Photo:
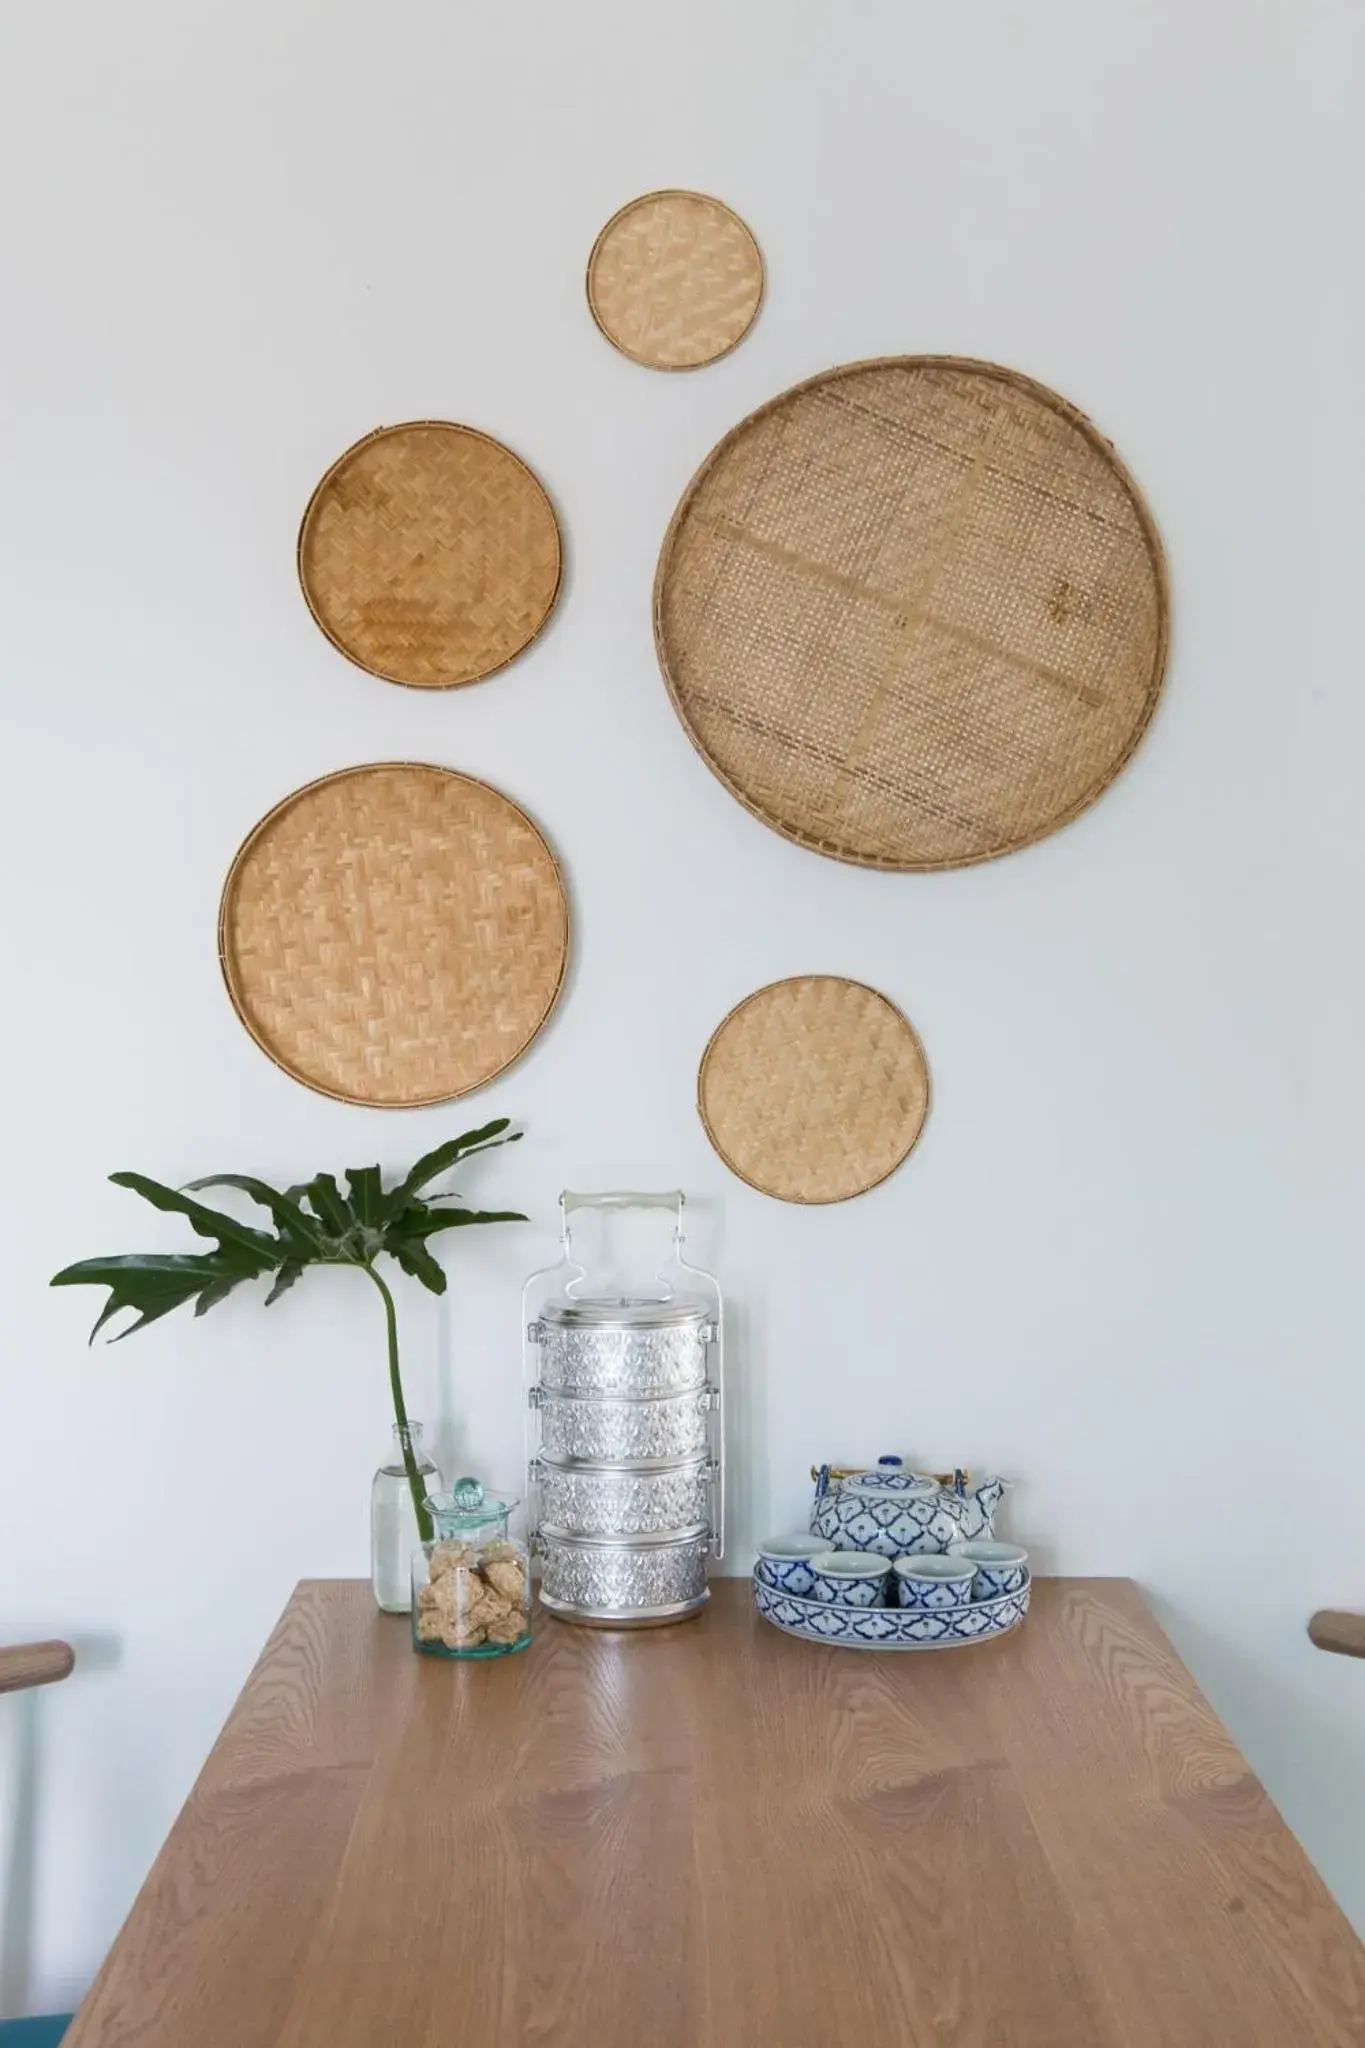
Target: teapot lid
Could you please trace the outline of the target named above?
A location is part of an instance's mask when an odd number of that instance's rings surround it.
[[[930,1477],[910,1471],[900,1456],[886,1455],[879,1459],[875,1467],[858,1472],[844,1482],[844,1489],[858,1495],[879,1498],[894,1497],[899,1498],[920,1497],[938,1490],[936,1481]]]

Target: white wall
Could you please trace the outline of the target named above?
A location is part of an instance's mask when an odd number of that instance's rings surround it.
[[[4,898],[0,1638],[63,1632],[88,1651],[78,1680],[0,1721],[10,1812],[0,1843],[7,2009],[79,1991],[99,1961],[276,1613],[299,1575],[365,1570],[367,1479],[388,1431],[377,1306],[338,1275],[312,1275],[267,1317],[245,1297],[109,1352],[84,1348],[96,1297],[45,1289],[70,1258],[181,1239],[102,1176],[131,1165],[172,1181],[226,1167],[278,1175],[408,1156],[499,1111],[525,1119],[529,1141],[468,1177],[468,1193],[534,1209],[539,1226],[458,1245],[449,1308],[404,1296],[415,1410],[441,1416],[461,1464],[512,1477],[520,1445],[516,1283],[547,1255],[557,1188],[630,1175],[685,1186],[738,1307],[735,1560],[801,1511],[809,1461],[903,1451],[1023,1474],[1012,1522],[1051,1570],[1134,1574],[1342,1900],[1365,1923],[1365,1670],[1311,1652],[1302,1629],[1315,1605],[1365,1602],[1365,1378],[1359,1361],[1360,1075],[1359,297],[1349,88],[1362,37],[1350,0],[987,0],[962,8],[915,0],[525,0],[518,6],[427,0],[53,2],[6,12],[0,43],[0,185],[8,201],[0,388]],[[700,456],[752,405],[829,363],[918,348],[993,357],[1052,383],[1112,434],[1150,498],[1171,554],[1177,621],[1167,697],[1138,761],[1092,815],[1025,855],[951,876],[879,877],[801,853],[747,817],[699,764],[667,704],[649,641],[649,582],[663,526]],[[235,1022],[215,964],[216,896],[238,838],[280,795],[334,766],[399,755],[453,764],[500,784],[543,821],[572,877],[577,962],[554,1025],[502,1085],[450,1111],[390,1116],[331,1104],[278,1074]],[[295,526],[317,475],[373,424],[434,414],[477,423],[528,456],[562,508],[571,569],[553,629],[509,673],[451,696],[394,690],[347,665],[311,624],[293,579]],[[699,1050],[730,1003],[766,979],[815,969],[866,978],[908,1008],[932,1059],[936,1111],[914,1160],[881,1191],[830,1212],[776,1205],[726,1176],[691,1107]],[[627,197],[674,182],[719,192],[754,225],[771,270],[766,310],[738,353],[696,376],[656,377],[612,353],[587,317],[581,273],[596,228]],[[35,1802],[14,1801],[30,1734],[40,1755]]]

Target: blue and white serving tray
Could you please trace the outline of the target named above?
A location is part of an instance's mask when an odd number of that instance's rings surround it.
[[[772,1588],[755,1579],[754,1592],[758,1614],[778,1628],[804,1640],[858,1649],[924,1650],[966,1646],[991,1640],[1021,1626],[1029,1610],[1031,1575],[1017,1592],[947,1610],[856,1607],[804,1598]]]

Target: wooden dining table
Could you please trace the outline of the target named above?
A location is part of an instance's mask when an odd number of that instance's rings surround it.
[[[1144,1603],[1126,1579],[1038,1581],[1028,1622],[1012,1636],[946,1653],[853,1651],[789,1638],[755,1616],[748,1582],[720,1581],[700,1618],[666,1629],[601,1633],[539,1617],[530,1650],[496,1661],[459,1663],[415,1656],[405,1621],[377,1613],[365,1582],[303,1582],[290,1600],[67,2038],[67,2048],[800,2048],[1323,2048],[1365,2043],[1365,1951]]]

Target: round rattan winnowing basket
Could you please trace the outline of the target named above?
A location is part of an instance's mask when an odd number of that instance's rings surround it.
[[[431,764],[386,762],[347,769],[298,789],[262,819],[239,849],[224,885],[219,920],[219,958],[232,1002],[249,1033],[279,1067],[309,1087],[343,1101],[385,1108],[416,1107],[450,1101],[490,1082],[524,1052],[548,1018],[564,981],[568,946],[568,899],[555,857],[539,829],[511,799],[481,781]]]
[[[311,613],[326,637],[354,663],[380,678],[415,688],[446,690],[481,680],[507,665],[535,639],[549,618],[561,587],[562,551],[558,523],[547,493],[530,467],[503,444],[473,428],[449,422],[421,421],[377,429],[341,455],[317,485],[302,519],[297,552],[299,579]]]
[[[688,486],[664,540],[655,584],[655,643],[673,703],[694,747],[733,795],[767,825],[811,850],[855,864],[904,871],[966,866],[1027,846],[1079,815],[1105,791],[1136,749],[1159,699],[1167,652],[1167,584],[1161,546],[1149,512],[1112,446],[1080,412],[1042,385],[1000,366],[945,357],[902,357],[833,369],[774,399],[724,437]]]
[[[692,370],[714,362],[739,345],[757,317],[764,291],[764,263],[753,233],[733,210],[712,196],[685,190],[664,190],[644,194],[620,209],[600,231],[591,253],[586,279],[588,304],[599,330],[622,354],[647,367],[667,371]]]
[[[928,1068],[919,1038],[905,1015],[880,992],[855,981],[828,975],[796,977],[759,989],[734,1008],[713,1033],[702,1059],[698,1079],[698,1110],[711,1143],[731,1170],[761,1193],[795,1204],[825,1204],[850,1199],[881,1184],[902,1164],[919,1139],[931,1103]]]

